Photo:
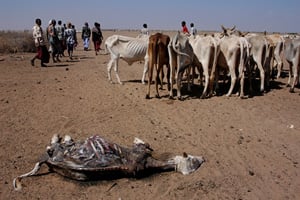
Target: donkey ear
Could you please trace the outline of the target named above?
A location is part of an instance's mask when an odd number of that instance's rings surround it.
[[[183,152],[183,157],[186,158],[188,157],[188,154],[185,152]]]

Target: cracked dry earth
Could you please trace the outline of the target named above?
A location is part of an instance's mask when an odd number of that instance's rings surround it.
[[[264,95],[242,100],[234,96],[229,98],[222,95],[203,100],[196,98],[201,92],[195,91],[195,98],[187,98],[183,101],[169,100],[167,89],[160,91],[162,98],[146,100],[146,86],[140,83],[143,67],[143,63],[136,63],[131,66],[120,60],[120,76],[125,85],[112,84],[107,81],[107,71],[106,66],[109,59],[108,54],[95,56],[93,51],[84,52],[81,43],[74,52],[75,58],[72,62],[67,62],[68,58],[63,58],[61,63],[49,63],[47,68],[32,67],[29,61],[34,54],[1,55],[0,70],[0,199],[144,199],[297,199],[300,195],[300,102],[299,89],[294,93],[289,93],[286,86],[287,78],[281,78],[273,82],[271,91]],[[184,151],[190,154],[204,156],[207,161],[195,172],[186,176],[173,172],[166,172],[152,175],[141,179],[125,178],[114,180],[102,180],[91,182],[81,182],[70,180],[53,173],[48,173],[47,167],[43,166],[38,176],[22,179],[23,190],[14,192],[12,185],[13,178],[31,170],[55,133],[62,135],[68,134],[77,140],[84,139],[96,133],[111,141],[126,146],[131,146],[134,137],[138,137],[151,145],[154,150],[159,153],[169,152],[175,154],[180,154]],[[123,35],[136,36],[138,32],[118,32]],[[104,31],[105,38],[115,33]],[[150,96],[154,96],[154,85]]]

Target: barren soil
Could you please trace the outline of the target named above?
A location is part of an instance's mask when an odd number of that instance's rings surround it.
[[[277,199],[298,199],[300,195],[300,104],[299,88],[295,89],[296,93],[290,93],[286,87],[287,77],[272,81],[270,92],[262,96],[257,95],[252,98],[242,100],[236,97],[216,96],[209,99],[198,99],[202,88],[195,87],[193,95],[182,101],[169,99],[166,87],[160,91],[161,99],[153,98],[145,100],[146,86],[141,83],[143,64],[138,62],[130,66],[120,60],[120,78],[124,81],[124,85],[108,83],[107,70],[108,55],[95,55],[94,51],[83,51],[81,41],[74,53],[75,59],[71,62],[67,62],[68,58],[64,57],[61,63],[49,63],[47,68],[31,67],[30,60],[34,54],[1,55],[0,68],[0,199],[133,199]],[[187,176],[174,172],[164,172],[139,179],[133,178],[123,178],[115,180],[102,180],[91,182],[80,182],[71,180],[54,173],[48,173],[47,167],[43,166],[38,176],[22,179],[23,190],[14,192],[12,185],[13,178],[31,170],[55,133],[62,135],[69,134],[76,140],[82,140],[92,135],[98,134],[113,142],[130,147],[135,136],[149,143],[157,153],[170,152],[176,154],[186,153],[204,156],[206,161],[197,171]],[[118,32],[123,35],[137,36],[137,32]],[[106,39],[113,32],[104,32]],[[154,97],[154,86],[152,86],[151,97]],[[114,72],[111,76],[116,83]],[[182,92],[187,97],[187,90]],[[35,66],[40,66],[37,60]]]

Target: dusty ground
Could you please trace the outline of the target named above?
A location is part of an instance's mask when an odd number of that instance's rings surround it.
[[[163,98],[145,100],[146,86],[141,84],[142,64],[136,63],[130,67],[124,62],[120,61],[120,76],[125,85],[111,84],[107,81],[106,65],[109,59],[108,55],[95,56],[93,51],[84,52],[81,43],[75,52],[75,61],[66,63],[67,58],[63,58],[64,62],[57,64],[50,63],[48,68],[40,68],[32,67],[29,61],[34,54],[1,55],[0,70],[0,181],[0,199],[155,199],[297,199],[300,195],[300,103],[299,88],[291,95],[285,85],[287,78],[274,81],[272,90],[265,95],[244,100],[234,97],[219,96],[204,100],[189,97],[185,101],[171,100],[167,98],[167,90],[160,91]],[[100,181],[89,183],[76,182],[52,173],[48,174],[45,165],[39,175],[22,180],[23,190],[19,192],[13,190],[12,183],[13,178],[32,169],[37,159],[44,151],[54,133],[69,134],[80,141],[94,134],[99,134],[108,139],[129,147],[136,136],[151,144],[152,148],[159,152],[173,152],[180,155],[184,150],[191,154],[204,156],[207,161],[193,174],[186,176],[173,172],[166,172],[141,179],[125,178],[109,181]],[[136,35],[135,31],[120,34]],[[105,38],[112,33],[105,31]],[[154,86],[151,94],[153,96]]]

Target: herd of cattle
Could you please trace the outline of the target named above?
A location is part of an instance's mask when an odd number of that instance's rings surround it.
[[[289,65],[289,78],[287,83],[290,87],[290,92],[294,92],[294,87],[299,83],[300,51],[300,37],[285,37],[279,34],[264,34],[242,33],[234,28],[226,28],[222,26],[222,32],[210,35],[204,35],[188,36],[179,32],[172,37],[161,33],[157,33],[149,36],[143,35],[136,38],[118,35],[113,35],[107,38],[105,42],[106,49],[112,57],[108,64],[108,79],[112,82],[111,73],[113,65],[118,82],[122,84],[118,74],[118,62],[120,58],[124,60],[129,64],[138,61],[144,61],[144,69],[141,83],[145,84],[145,77],[147,73],[149,78],[146,98],[150,99],[150,89],[154,68],[156,72],[155,82],[156,92],[156,97],[160,97],[158,86],[163,87],[163,83],[164,73],[163,66],[167,66],[167,81],[170,98],[173,98],[173,84],[176,83],[177,87],[177,98],[182,99],[181,92],[182,80],[186,78],[188,86],[188,90],[191,90],[191,85],[193,84],[197,69],[199,73],[199,79],[201,86],[204,82],[204,87],[200,98],[204,98],[211,97],[219,87],[219,78],[222,73],[226,77],[230,76],[230,86],[226,96],[230,96],[237,85],[239,88],[239,96],[242,98],[253,95],[252,79],[257,78],[260,80],[260,92],[267,92],[270,88],[270,80],[273,73],[277,71],[276,79],[280,77],[284,59]],[[244,92],[244,85],[245,79],[249,81],[249,91],[246,96]],[[202,79],[204,75],[204,81]]]

